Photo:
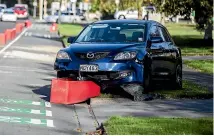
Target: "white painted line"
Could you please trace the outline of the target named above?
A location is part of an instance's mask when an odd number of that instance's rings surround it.
[[[32,36],[32,33],[30,32],[27,34],[30,36]]]
[[[31,119],[31,122],[29,123],[36,124],[41,124],[42,123],[40,119]]]
[[[7,49],[19,39],[28,29],[26,28],[23,32],[12,41],[8,44],[2,49],[0,50],[0,54],[6,50]]]
[[[33,110],[32,108],[31,113],[36,114],[41,114],[40,110]]]
[[[32,102],[33,105],[41,105],[41,102]]]
[[[54,127],[53,120],[47,120],[47,127]]]
[[[47,107],[51,107],[51,106],[50,102],[45,102],[45,106]]]
[[[47,116],[51,117],[52,115],[52,111],[46,110],[46,116]]]

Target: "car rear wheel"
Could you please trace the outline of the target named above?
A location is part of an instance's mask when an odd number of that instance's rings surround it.
[[[173,89],[182,89],[182,68],[181,64],[179,64],[176,66],[175,73],[173,75],[172,79],[171,82],[172,80],[172,85]]]
[[[124,15],[121,15],[117,18],[120,19],[126,19]]]

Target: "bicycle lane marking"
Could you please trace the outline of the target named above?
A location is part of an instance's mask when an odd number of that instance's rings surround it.
[[[37,125],[51,127],[55,127],[53,123],[53,120],[45,119],[38,119],[26,118],[16,117],[4,116],[0,116],[0,122],[13,123],[24,124],[28,124]]]
[[[19,108],[13,108],[7,107],[3,106],[5,107],[0,107],[0,112],[14,112],[19,113],[32,114],[36,114],[46,116],[52,117],[52,111],[46,110],[39,110],[33,109]]]
[[[8,99],[0,98],[0,102],[2,103],[15,104],[29,105],[40,106],[44,106],[50,108],[51,106],[50,102],[40,102],[36,101],[24,100],[18,100]]]

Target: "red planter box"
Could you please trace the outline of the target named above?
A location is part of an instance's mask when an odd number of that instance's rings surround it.
[[[64,78],[57,78],[52,80],[50,102],[54,103],[63,104],[73,104],[82,102],[90,98],[96,97],[100,95],[100,86],[91,81],[73,81],[72,79]]]

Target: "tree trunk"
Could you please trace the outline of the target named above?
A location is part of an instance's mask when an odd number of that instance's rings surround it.
[[[161,24],[164,25],[165,25],[165,14],[162,10],[161,17]],[[162,6],[161,4],[162,8],[163,8],[165,4],[165,0],[162,0]]]
[[[208,25],[206,29],[205,28],[204,39],[207,40],[211,40],[212,38],[213,24],[212,23],[208,23]]]
[[[141,20],[142,20],[142,4],[143,0],[136,0],[138,12],[138,19]]]
[[[22,0],[18,0],[18,4],[22,4]]]

